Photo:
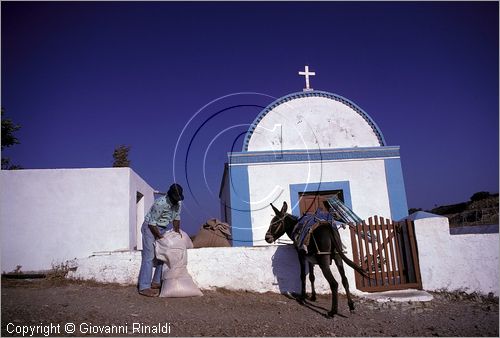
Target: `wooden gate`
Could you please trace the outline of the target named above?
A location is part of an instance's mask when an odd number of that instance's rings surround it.
[[[356,272],[356,286],[358,290],[369,292],[375,292],[411,288],[422,289],[417,248],[414,232],[413,222],[409,220],[401,222],[396,222],[376,216],[369,218],[368,223],[364,222],[351,228],[351,237],[354,262],[363,268],[371,278],[365,278]]]

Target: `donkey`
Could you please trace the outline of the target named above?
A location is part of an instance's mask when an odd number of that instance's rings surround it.
[[[342,282],[345,289],[349,308],[352,314],[355,308],[351,296],[342,260],[359,273],[368,278],[365,272],[357,265],[344,255],[339,232],[336,228],[327,223],[322,223],[311,233],[311,239],[307,247],[307,251],[298,249],[297,243],[294,243],[297,250],[300,265],[301,293],[299,300],[302,302],[306,299],[306,278],[305,265],[307,259],[309,268],[309,277],[311,284],[311,300],[316,301],[314,267],[315,263],[319,266],[323,274],[330,286],[332,294],[332,304],[331,311],[328,312],[328,316],[331,317],[338,313],[338,284],[333,275],[330,269],[332,258],[335,263],[341,276]],[[296,216],[286,213],[288,204],[285,201],[280,212],[271,202],[271,206],[276,214],[271,221],[269,228],[265,236],[266,242],[271,243],[275,241],[286,233],[291,240],[295,242],[292,233],[299,220]]]

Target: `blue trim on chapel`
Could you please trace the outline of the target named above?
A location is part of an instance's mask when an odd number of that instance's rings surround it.
[[[407,216],[408,216],[408,208],[406,196],[405,187],[402,169],[401,162],[399,158],[395,158],[393,159],[385,159],[384,162],[389,201],[390,208],[391,212],[391,218],[394,220],[399,220]]]
[[[229,178],[228,182],[230,191],[230,202],[232,230],[232,242],[233,246],[253,246],[253,242],[251,218],[251,211],[249,187],[248,167],[244,165],[242,166],[233,166],[229,167]]]
[[[336,149],[312,150],[286,150],[278,152],[272,151],[258,151],[250,152],[228,153],[229,160],[231,165],[240,164],[269,163],[284,162],[338,160],[365,159],[383,158],[400,157],[400,146],[388,146],[386,147],[367,147]]]
[[[242,151],[244,152],[248,151],[249,142],[253,133],[262,119],[272,110],[278,106],[289,101],[299,98],[310,97],[325,97],[342,103],[348,106],[358,113],[371,127],[378,138],[380,146],[385,146],[386,142],[380,129],[371,117],[366,112],[353,102],[348,99],[336,94],[324,91],[312,90],[314,91],[298,92],[287,95],[276,100],[261,111],[250,126],[245,136]]]

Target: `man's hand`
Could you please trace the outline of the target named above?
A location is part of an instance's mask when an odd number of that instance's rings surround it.
[[[178,220],[173,220],[172,225],[173,223],[173,230],[176,232],[180,233],[180,221]]]
[[[157,226],[156,225],[148,224],[148,226],[150,230],[155,238],[157,240],[163,237],[161,235],[159,230]]]

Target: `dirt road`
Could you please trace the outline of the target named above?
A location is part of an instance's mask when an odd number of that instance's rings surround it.
[[[3,280],[1,291],[1,336],[22,336],[22,330],[26,330],[26,335],[44,336],[46,332],[51,336],[254,336],[495,336],[499,335],[498,299],[466,297],[454,294],[434,294],[434,300],[426,303],[379,303],[359,298],[355,299],[357,307],[355,314],[349,313],[345,297],[341,295],[340,306],[341,315],[331,318],[324,317],[330,305],[330,296],[320,296],[316,303],[309,302],[304,306],[289,296],[271,293],[261,294],[221,290],[204,292],[204,296],[197,298],[148,298],[138,295],[134,286],[103,285],[62,281],[38,280]]]

